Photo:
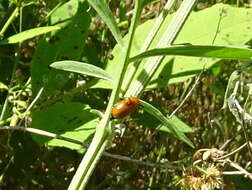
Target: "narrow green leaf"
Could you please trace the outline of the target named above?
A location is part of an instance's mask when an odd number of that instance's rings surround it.
[[[58,26],[48,26],[44,27],[40,27],[27,30],[14,35],[7,38],[1,41],[0,40],[0,45],[12,44],[21,42],[34,37],[47,33],[53,31],[58,30],[61,28]]]
[[[108,6],[104,0],[88,0],[88,3],[96,10],[99,15],[107,25],[109,28],[111,32],[116,40],[120,45],[121,46],[123,46],[123,43],[122,38],[120,34],[119,27],[118,29],[117,24],[113,15],[111,11]]]
[[[179,130],[178,126],[175,125],[172,120],[170,120],[163,115],[159,110],[150,104],[146,102],[141,100],[141,105],[145,111],[152,115],[153,116],[157,119],[170,130],[173,135],[180,140],[184,142],[193,148],[194,146],[191,141],[187,138],[185,134]]]
[[[252,49],[243,48],[231,46],[216,46],[208,45],[210,46],[202,45],[186,45],[182,46],[171,46],[163,48],[157,48],[149,50],[135,56],[130,59],[131,62],[137,61],[137,60],[154,56],[175,55],[182,56],[203,57],[213,58],[228,59],[240,59],[247,60],[252,59]]]
[[[172,123],[174,123],[172,124],[178,128],[178,130],[179,130],[184,133],[191,133],[193,132],[192,128],[185,123],[176,116],[175,115],[173,116],[169,119],[168,120]],[[171,132],[168,130],[170,129],[166,127],[162,124],[158,126],[157,129],[161,131],[167,132]]]
[[[55,62],[50,65],[50,67],[54,67],[53,68],[62,70],[67,71],[74,72],[85,75],[91,76],[102,79],[113,81],[113,79],[107,72],[100,68],[90,64],[75,61],[67,60],[65,61],[61,61]]]
[[[147,128],[154,129],[167,133],[171,133],[171,130],[164,125],[157,119],[156,118],[151,116],[149,113],[145,112],[134,112],[131,116],[137,124],[143,126]],[[193,131],[193,129],[184,122],[181,120],[176,116],[173,116],[169,119],[181,132],[186,133],[192,133]]]

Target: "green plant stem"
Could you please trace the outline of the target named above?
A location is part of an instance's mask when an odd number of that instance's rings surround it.
[[[22,27],[23,13],[23,7],[21,6],[19,10],[19,16],[20,14],[19,19],[19,32],[22,32]]]
[[[22,8],[18,7],[17,6],[8,20],[5,24],[0,33],[0,38],[4,33],[5,31],[15,18],[16,18],[18,14],[22,13]],[[12,85],[15,75],[15,73],[17,68],[18,62],[18,58],[20,54],[20,43],[18,48],[17,55],[15,59],[13,68],[12,73],[10,84],[9,86],[13,86]],[[6,98],[4,104],[0,117],[0,121],[3,120],[7,111],[8,106],[9,102],[8,97],[9,99],[9,93],[8,93]],[[20,19],[20,26],[22,23],[22,16]],[[22,27],[20,27],[20,31],[18,32],[22,32]],[[15,120],[16,123],[16,118],[14,117],[15,119],[13,121]]]
[[[157,168],[153,168],[151,178],[150,176],[150,181],[148,187],[148,189],[146,190],[151,190],[152,188],[152,187],[154,180],[156,174]],[[159,148],[158,156],[156,162],[157,163],[159,163],[160,162],[164,147],[164,145],[161,145],[160,150]]]
[[[19,7],[16,7],[7,21],[4,25],[0,32],[0,39],[2,37],[9,26],[15,19],[18,15],[19,9]]]
[[[164,9],[160,15],[159,15],[154,24],[144,43],[141,47],[140,53],[144,52],[145,51],[149,48],[151,44],[158,32],[165,20],[166,16],[167,16],[169,11],[173,6],[176,1],[177,0],[169,0],[164,7]],[[135,62],[137,63],[131,64],[130,63],[127,74],[129,76],[125,77],[130,79],[129,80],[125,82],[127,83],[122,87],[123,90],[127,90],[127,89],[133,80],[140,63],[140,61]],[[128,97],[127,94],[126,97]]]
[[[100,158],[102,155],[106,147],[107,143],[108,143],[110,138],[106,138],[103,143],[98,153],[97,154],[97,155],[91,165],[88,171],[86,176],[84,178],[81,184],[80,189],[84,189],[87,183],[89,178],[92,174],[94,169],[96,168],[94,167],[98,164],[97,163],[100,159]]]
[[[113,88],[109,102],[106,110],[104,116],[98,125],[93,139],[77,170],[68,188],[70,190],[77,190],[84,189],[92,173],[92,172],[100,158],[105,148],[107,143],[112,135],[111,131],[111,127],[109,123],[111,112],[114,102],[118,99],[121,88],[122,81],[124,77],[128,63],[130,50],[132,45],[133,38],[138,21],[140,17],[141,11],[141,0],[135,0],[135,12],[133,17],[133,21],[129,31],[129,35],[130,37],[126,49],[122,49],[123,53],[122,62],[118,65],[120,68],[118,75],[119,76],[114,88]]]
[[[197,0],[184,0],[178,10],[173,17],[170,23],[161,39],[158,43],[157,47],[161,47],[169,45],[171,45],[174,41],[189,15],[192,8],[196,1]],[[152,57],[147,60],[144,65],[142,72],[140,72],[138,76],[140,78],[133,83],[132,83],[127,91],[125,96],[129,97],[130,96],[139,96],[143,91],[156,71],[159,67],[161,63],[164,58],[164,56],[158,56],[156,57]]]
[[[6,114],[9,102],[9,91],[11,90],[8,90],[8,93],[6,98],[4,104],[1,114],[0,119],[0,121],[4,119]],[[13,68],[12,73],[10,84],[9,87],[10,85],[9,89],[11,87],[13,83],[16,70],[17,69],[18,61],[17,57],[15,57],[15,60]],[[20,47],[18,51],[18,57],[20,53]]]

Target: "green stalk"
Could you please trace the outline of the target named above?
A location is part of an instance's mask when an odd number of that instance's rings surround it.
[[[169,0],[164,7],[163,11],[162,12],[158,17],[155,22],[144,43],[141,47],[141,49],[139,53],[141,53],[145,51],[149,48],[151,44],[158,32],[164,22],[166,17],[176,1],[177,0]],[[129,79],[126,83],[122,88],[123,90],[127,90],[133,79],[139,66],[141,61],[139,61],[133,64],[130,64],[128,70],[127,75],[129,76],[125,77]]]
[[[150,176],[150,181],[148,187],[148,189],[146,190],[151,190],[153,185],[154,180],[157,170],[157,168],[153,168],[151,178]],[[161,159],[163,152],[164,149],[164,145],[162,144],[159,150],[158,155],[156,162],[157,163],[159,163]]]
[[[16,7],[14,11],[12,13],[10,17],[4,25],[2,29],[1,30],[0,34],[0,38],[2,37],[9,26],[20,13],[19,11],[23,9],[20,9],[20,7]],[[12,85],[14,78],[16,70],[18,63],[18,58],[20,54],[20,45],[19,43],[18,55],[16,56],[12,72],[11,81],[9,86],[13,86]],[[4,119],[5,118],[5,114],[6,114],[9,102],[8,97],[9,99],[9,91],[8,94],[5,100],[4,104],[0,117],[0,121]],[[20,25],[22,24],[21,22]],[[21,32],[20,30],[19,32]],[[21,28],[20,29],[21,31]]]
[[[84,189],[86,185],[96,166],[98,161],[100,160],[100,158],[104,151],[108,142],[109,142],[110,138],[107,138],[102,145],[98,153],[99,156],[96,156],[89,169],[86,176],[84,178],[81,184],[80,189]]]
[[[170,23],[161,39],[158,43],[157,47],[161,47],[169,45],[171,45],[174,41],[189,15],[194,4],[195,4],[196,0],[184,0],[179,8],[173,17]],[[129,87],[125,95],[126,97],[133,96],[139,96],[143,91],[156,71],[159,67],[164,57],[165,56],[155,56],[157,57],[152,57],[147,60],[144,65],[142,72],[138,73],[138,75],[139,79],[132,83]]]
[[[119,76],[114,88],[113,88],[109,102],[106,110],[104,116],[98,125],[93,139],[77,170],[68,188],[70,190],[77,190],[84,189],[92,173],[92,172],[100,158],[108,142],[112,135],[111,130],[109,124],[112,108],[116,100],[118,99],[121,88],[122,81],[124,77],[128,63],[130,50],[132,45],[133,38],[138,21],[140,17],[141,11],[141,0],[135,0],[135,11],[129,33],[130,38],[128,43],[126,49],[122,49],[123,53],[122,62],[118,66],[120,67],[118,75]]]
[[[0,32],[0,39],[2,37],[9,26],[15,19],[18,15],[19,9],[19,7],[16,7],[7,21],[4,25]]]

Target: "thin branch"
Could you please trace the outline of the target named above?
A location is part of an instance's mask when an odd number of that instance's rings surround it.
[[[245,122],[249,122],[252,123],[252,117],[249,113],[245,112],[243,108],[242,108],[239,103],[235,98],[234,103],[235,105],[240,114],[243,116]]]
[[[230,139],[226,139],[228,140],[219,148],[219,150],[223,150],[227,147],[230,142],[232,142],[232,141],[234,138]],[[236,137],[235,135],[234,137]]]
[[[195,82],[190,90],[185,97],[181,102],[177,108],[172,112],[168,118],[170,118],[174,115],[175,115],[178,110],[182,107],[186,100],[190,97],[192,93],[199,81],[204,70],[204,67],[196,79]]]
[[[120,155],[112,154],[111,154],[107,152],[106,152],[102,155],[108,156],[108,157],[120,160],[132,162],[137,164],[142,165],[153,167],[168,169],[177,170],[182,170],[182,167],[178,167],[170,164],[163,164],[153,163],[145,161],[141,161],[136,159],[133,159],[129,157]]]
[[[35,104],[41,95],[44,89],[44,87],[42,87],[39,91],[34,99],[28,107],[25,113],[25,114],[29,112],[30,110]]]
[[[17,130],[32,133],[57,139],[76,144],[80,145],[85,148],[88,148],[89,144],[73,139],[59,135],[50,132],[44,131],[39,129],[22,127],[16,126],[2,126],[1,128],[0,126],[0,130]],[[144,161],[136,160],[138,159],[133,159],[129,157],[115,154],[107,153],[109,152],[104,152],[103,155],[108,157],[116,159],[130,162],[151,167],[155,167],[159,168],[177,170],[182,170],[182,167],[178,167],[170,164],[161,164]]]
[[[251,124],[252,122],[252,116],[243,109],[236,98],[237,93],[239,84],[239,82],[238,81],[236,87],[233,92],[228,99],[228,102],[229,108],[232,113],[235,117],[237,121],[241,124],[244,134],[244,136],[246,140],[251,159],[252,159],[252,151],[250,145],[249,147],[249,142],[247,134],[246,129],[247,124]]]
[[[233,154],[234,154],[242,149],[247,146],[247,143],[245,143],[242,145],[241,146],[230,153],[227,154],[221,157],[217,158],[217,160],[221,160],[226,158],[232,155]]]
[[[231,161],[232,160],[227,160],[230,165],[231,166],[244,173],[246,178],[247,177],[249,177],[252,181],[252,174],[247,171],[236,163]]]
[[[241,171],[225,171],[221,173],[223,174],[221,175],[242,175],[247,174]],[[251,172],[250,174],[252,175]]]
[[[39,129],[23,127],[15,126],[2,126],[4,127],[0,127],[0,130],[17,130],[31,133],[36,134],[43,136],[51,137],[52,138],[61,140],[74,143],[74,144],[78,144],[86,148],[88,147],[88,144],[82,142],[77,140],[66,137],[61,136],[50,132],[44,131]]]

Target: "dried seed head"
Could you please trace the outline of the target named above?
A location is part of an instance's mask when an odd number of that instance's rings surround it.
[[[195,168],[191,168],[185,172],[183,179],[180,182],[182,189],[187,190],[210,190],[221,189],[223,186],[223,182],[221,177],[221,173],[214,165],[210,165],[209,167],[205,169],[205,172],[200,172]]]

